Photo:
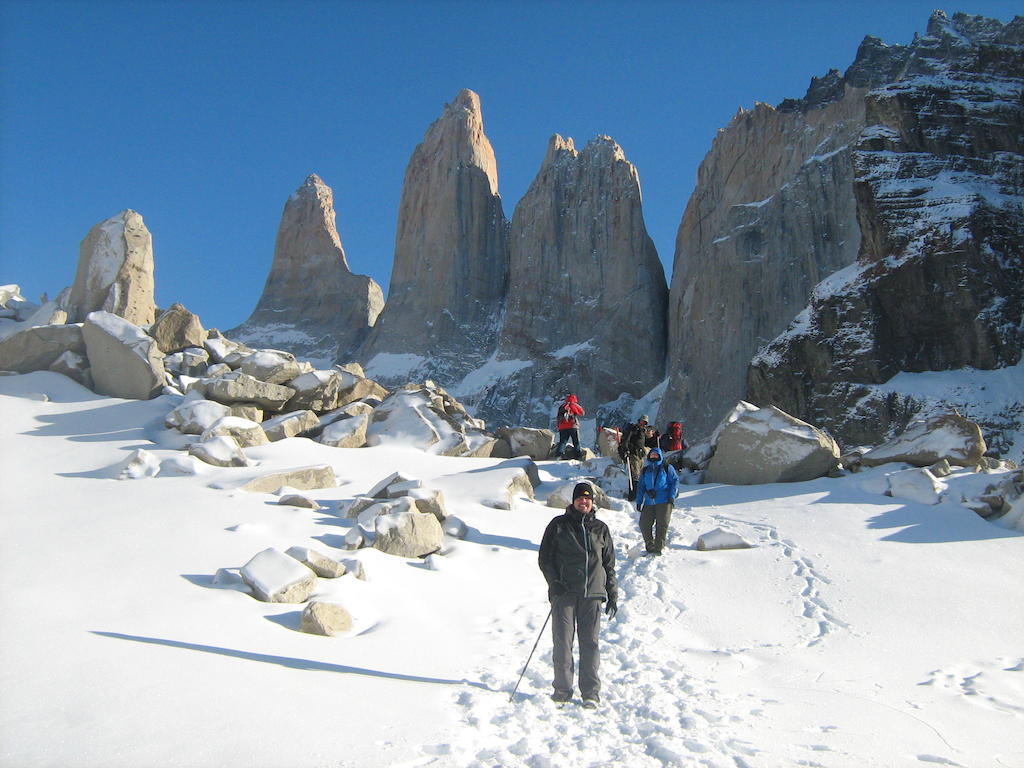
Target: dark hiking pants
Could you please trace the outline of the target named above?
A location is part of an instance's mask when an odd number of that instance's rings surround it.
[[[659,504],[648,504],[640,511],[639,525],[644,541],[647,552],[661,552],[665,544],[673,507],[671,501]]]
[[[573,675],[574,669],[573,646],[574,635],[578,637],[580,663],[579,668],[579,689],[583,698],[596,697],[600,692],[598,639],[602,602],[601,598],[586,598],[571,594],[554,596],[552,603],[552,632],[553,644],[552,659],[554,670],[553,688],[556,692],[571,694],[573,690]]]
[[[556,450],[556,455],[561,456],[564,452],[567,444],[571,441],[576,452],[580,453],[579,436],[579,432],[578,428],[573,428],[569,429],[559,429],[559,441]]]

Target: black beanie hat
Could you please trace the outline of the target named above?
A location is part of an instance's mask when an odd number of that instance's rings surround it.
[[[573,501],[580,497],[594,498],[593,490],[590,484],[586,482],[580,482],[574,487],[573,494]]]

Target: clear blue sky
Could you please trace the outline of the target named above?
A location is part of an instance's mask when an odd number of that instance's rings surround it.
[[[925,27],[936,0],[888,0],[884,2],[653,2],[312,2],[0,1],[0,283],[20,283],[28,299],[58,292],[73,280],[80,241],[94,224],[128,207],[141,212],[154,238],[158,305],[181,301],[209,326],[228,328],[246,319],[264,287],[283,204],[309,173],[318,173],[334,190],[339,230],[351,268],[388,288],[398,205],[406,162],[427,128],[463,87],[481,94],[485,127],[497,156],[506,219],[537,172],[552,133],[572,136],[579,147],[598,134],[612,135],[641,173],[646,224],[670,276],[675,234],[702,158],[737,109],[803,95],[812,76],[848,67],[863,36],[872,33],[888,43],[906,43]],[[1023,9],[1018,0],[967,0],[958,10],[1009,20]]]

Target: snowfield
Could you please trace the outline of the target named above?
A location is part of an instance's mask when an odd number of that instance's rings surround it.
[[[99,397],[55,373],[0,377],[3,629],[0,645],[0,762],[1,766],[288,768],[391,766],[698,766],[713,768],[946,766],[1024,768],[1024,534],[986,522],[959,504],[959,489],[980,479],[963,471],[944,479],[945,501],[931,506],[881,495],[893,464],[837,479],[763,486],[682,485],[664,558],[645,558],[632,507],[618,500],[599,512],[616,537],[620,614],[602,627],[602,708],[594,712],[550,702],[550,638],[546,629],[514,700],[509,697],[547,615],[546,591],[536,561],[539,537],[556,510],[542,504],[548,492],[585,472],[578,462],[541,462],[537,501],[519,496],[510,511],[494,508],[504,486],[519,470],[516,461],[446,458],[389,441],[371,449],[333,449],[298,437],[245,451],[254,467],[218,468],[182,461],[183,437],[162,427],[175,398],[135,401]],[[345,503],[396,470],[444,493],[448,512],[465,522],[469,535],[424,560],[406,560],[369,549],[344,551],[344,538],[358,522],[339,515]],[[356,622],[347,636],[323,637],[298,632],[301,605],[261,603],[235,577],[237,570],[266,548],[304,547],[362,564],[367,578],[318,579],[315,597],[348,607]],[[252,476],[328,463],[340,480],[337,488],[302,492],[323,506],[318,510],[279,505],[275,496],[237,489]],[[141,447],[161,462],[157,476],[117,480],[121,464]],[[751,549],[698,552],[696,539],[717,528],[744,538]]]

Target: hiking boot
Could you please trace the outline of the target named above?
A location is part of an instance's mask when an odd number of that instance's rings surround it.
[[[556,703],[565,703],[571,700],[572,696],[572,693],[567,691],[556,691],[550,695],[550,699]]]
[[[582,704],[585,709],[595,710],[599,707],[600,700],[599,696],[595,694],[584,698]]]

